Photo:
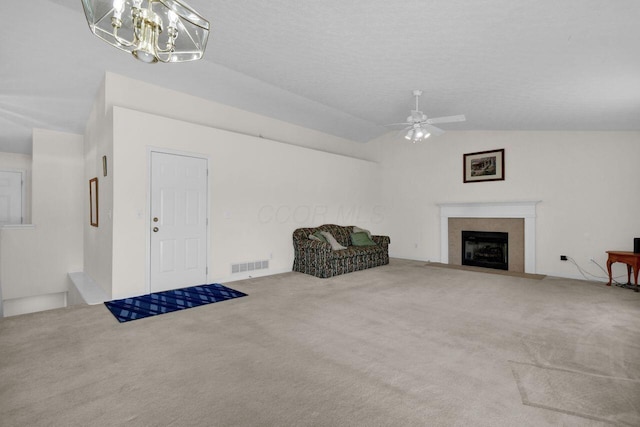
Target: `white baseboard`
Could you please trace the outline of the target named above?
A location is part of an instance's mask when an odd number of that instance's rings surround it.
[[[63,308],[67,306],[67,292],[62,292],[60,293],[56,293],[4,300],[2,303],[3,307],[3,313],[4,317],[8,317],[54,309]]]
[[[271,269],[263,271],[259,270],[249,272],[245,272],[233,274],[225,277],[216,278],[212,279],[212,283],[219,283],[223,284],[225,283],[243,280],[259,277],[262,277],[291,272],[291,268],[282,268],[280,269]]]

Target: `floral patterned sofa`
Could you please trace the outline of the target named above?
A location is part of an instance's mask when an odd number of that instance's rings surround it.
[[[342,226],[331,224],[327,224],[314,228],[297,228],[293,233],[294,258],[293,271],[309,274],[321,278],[327,278],[342,274],[388,264],[389,263],[388,246],[391,239],[387,236],[370,236],[377,245],[371,246],[352,246],[350,237],[354,226]],[[308,236],[319,230],[331,233],[338,243],[348,248],[334,251],[329,243],[310,239]]]

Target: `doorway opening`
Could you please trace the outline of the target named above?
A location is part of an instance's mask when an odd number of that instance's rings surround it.
[[[0,170],[0,226],[5,225],[24,224],[24,201],[23,197],[24,177],[24,172],[20,171]]]

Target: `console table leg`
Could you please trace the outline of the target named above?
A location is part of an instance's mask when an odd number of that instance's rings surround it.
[[[607,285],[607,286],[611,286],[612,280],[612,272],[611,267],[612,263],[610,259],[608,259],[607,262],[607,269],[609,277],[609,281]]]

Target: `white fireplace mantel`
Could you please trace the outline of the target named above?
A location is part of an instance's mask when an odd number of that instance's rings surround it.
[[[441,262],[445,264],[449,262],[449,241],[448,222],[449,218],[524,218],[525,270],[526,273],[536,273],[536,266],[535,255],[536,249],[536,232],[535,228],[536,206],[540,201],[518,201],[516,202],[498,202],[476,203],[442,203],[437,205],[440,207],[441,225]]]

